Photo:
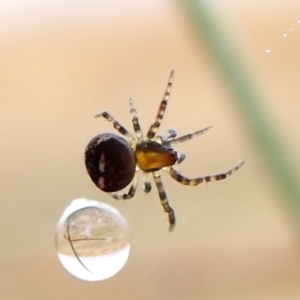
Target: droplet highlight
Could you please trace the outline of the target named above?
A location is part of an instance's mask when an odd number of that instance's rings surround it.
[[[118,273],[125,265],[129,257],[131,247],[127,221],[116,209],[106,204],[96,201],[82,198],[73,200],[63,213],[57,224],[56,239],[56,246],[58,258],[65,269],[74,276],[80,279],[88,281],[100,281],[111,277]]]
[[[266,53],[270,53],[271,51],[270,47],[269,49],[268,47],[265,51]]]

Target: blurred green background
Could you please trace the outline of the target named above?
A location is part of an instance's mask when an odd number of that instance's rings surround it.
[[[2,248],[0,262],[0,299],[9,299],[256,299],[300,299],[300,284],[299,229],[297,225],[297,181],[300,177],[298,129],[299,125],[300,1],[212,1],[201,11],[216,30],[213,41],[221,37],[226,43],[223,53],[235,55],[229,66],[241,65],[228,78],[221,67],[226,58],[216,59],[215,49],[225,44],[211,44],[211,36],[198,13],[199,1],[81,1],[11,1],[0,2],[0,109],[2,196],[0,218]],[[162,210],[155,188],[148,196],[140,188],[135,198],[125,203],[115,201],[95,188],[84,169],[83,152],[90,139],[99,132],[112,131],[111,126],[102,119],[92,119],[95,113],[107,110],[126,127],[131,128],[127,97],[132,96],[145,132],[154,119],[171,68],[175,69],[174,87],[160,133],[172,127],[182,134],[213,125],[213,129],[205,135],[176,147],[188,156],[178,170],[190,177],[226,171],[243,158],[247,160],[244,167],[227,180],[193,188],[180,185],[163,173],[163,179],[170,202],[177,215],[177,227],[171,235],[168,231],[167,215]],[[128,263],[120,273],[108,280],[96,283],[83,282],[69,275],[59,264],[54,245],[55,225],[63,210],[71,200],[80,197],[100,200],[115,206],[128,220],[132,233],[132,252]],[[239,101],[236,91],[244,80],[258,103],[251,103],[260,110],[251,115]],[[273,155],[266,153],[264,143],[254,134],[267,127],[271,130],[267,137],[275,140]],[[288,170],[286,174],[275,168],[277,164]],[[291,189],[295,190],[295,197],[288,196]],[[286,188],[290,181],[293,188]]]

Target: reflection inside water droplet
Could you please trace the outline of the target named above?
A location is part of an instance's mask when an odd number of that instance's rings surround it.
[[[284,35],[283,33],[283,37],[287,37],[287,36],[286,32]]]
[[[97,281],[106,279],[113,276],[121,270],[127,261],[130,253],[130,243],[127,223],[123,216],[114,208],[106,204],[91,200],[83,199],[76,199],[65,209],[57,225],[56,240],[56,247],[58,256],[60,261],[67,271],[78,278],[89,281]]]
[[[265,51],[266,53],[270,53],[271,51],[270,47],[269,49],[268,47]]]

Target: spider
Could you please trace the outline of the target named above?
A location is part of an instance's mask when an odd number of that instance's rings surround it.
[[[151,190],[151,184],[149,180],[149,173],[151,173],[158,191],[161,204],[169,217],[170,231],[175,227],[175,215],[174,211],[170,205],[161,179],[160,170],[164,170],[176,181],[184,185],[195,186],[201,183],[207,182],[211,182],[224,179],[236,172],[244,164],[244,160],[231,169],[223,173],[190,179],[182,175],[171,166],[181,163],[185,158],[184,154],[178,155],[172,146],[190,140],[203,134],[209,130],[212,126],[178,137],[175,130],[170,129],[167,136],[156,134],[163,119],[172,87],[172,82],[175,70],[171,70],[166,89],[158,110],[155,120],[148,130],[146,137],[143,134],[139,122],[137,112],[130,97],[129,101],[130,113],[132,118],[133,128],[135,133],[135,137],[106,111],[95,115],[95,118],[102,117],[112,124],[114,127],[124,138],[112,133],[106,133],[98,135],[91,140],[86,149],[85,154],[85,162],[87,170],[92,180],[99,189],[109,193],[116,200],[134,198],[138,182],[136,172],[140,170],[143,172],[144,186],[144,192],[149,193]],[[116,193],[130,184],[131,184],[128,192],[122,194]]]

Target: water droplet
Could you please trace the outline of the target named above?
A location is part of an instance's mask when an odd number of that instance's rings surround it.
[[[59,260],[66,270],[74,276],[80,279],[88,281],[100,281],[111,277],[118,273],[124,266],[128,259],[130,252],[130,241],[127,223],[124,217],[114,208],[106,204],[96,201],[82,198],[73,200],[63,213],[57,224],[56,241],[56,247]]]
[[[269,49],[268,47],[265,51],[266,53],[270,53],[271,51],[270,47]]]
[[[283,37],[287,37],[287,36],[286,32],[284,35],[283,33]]]

